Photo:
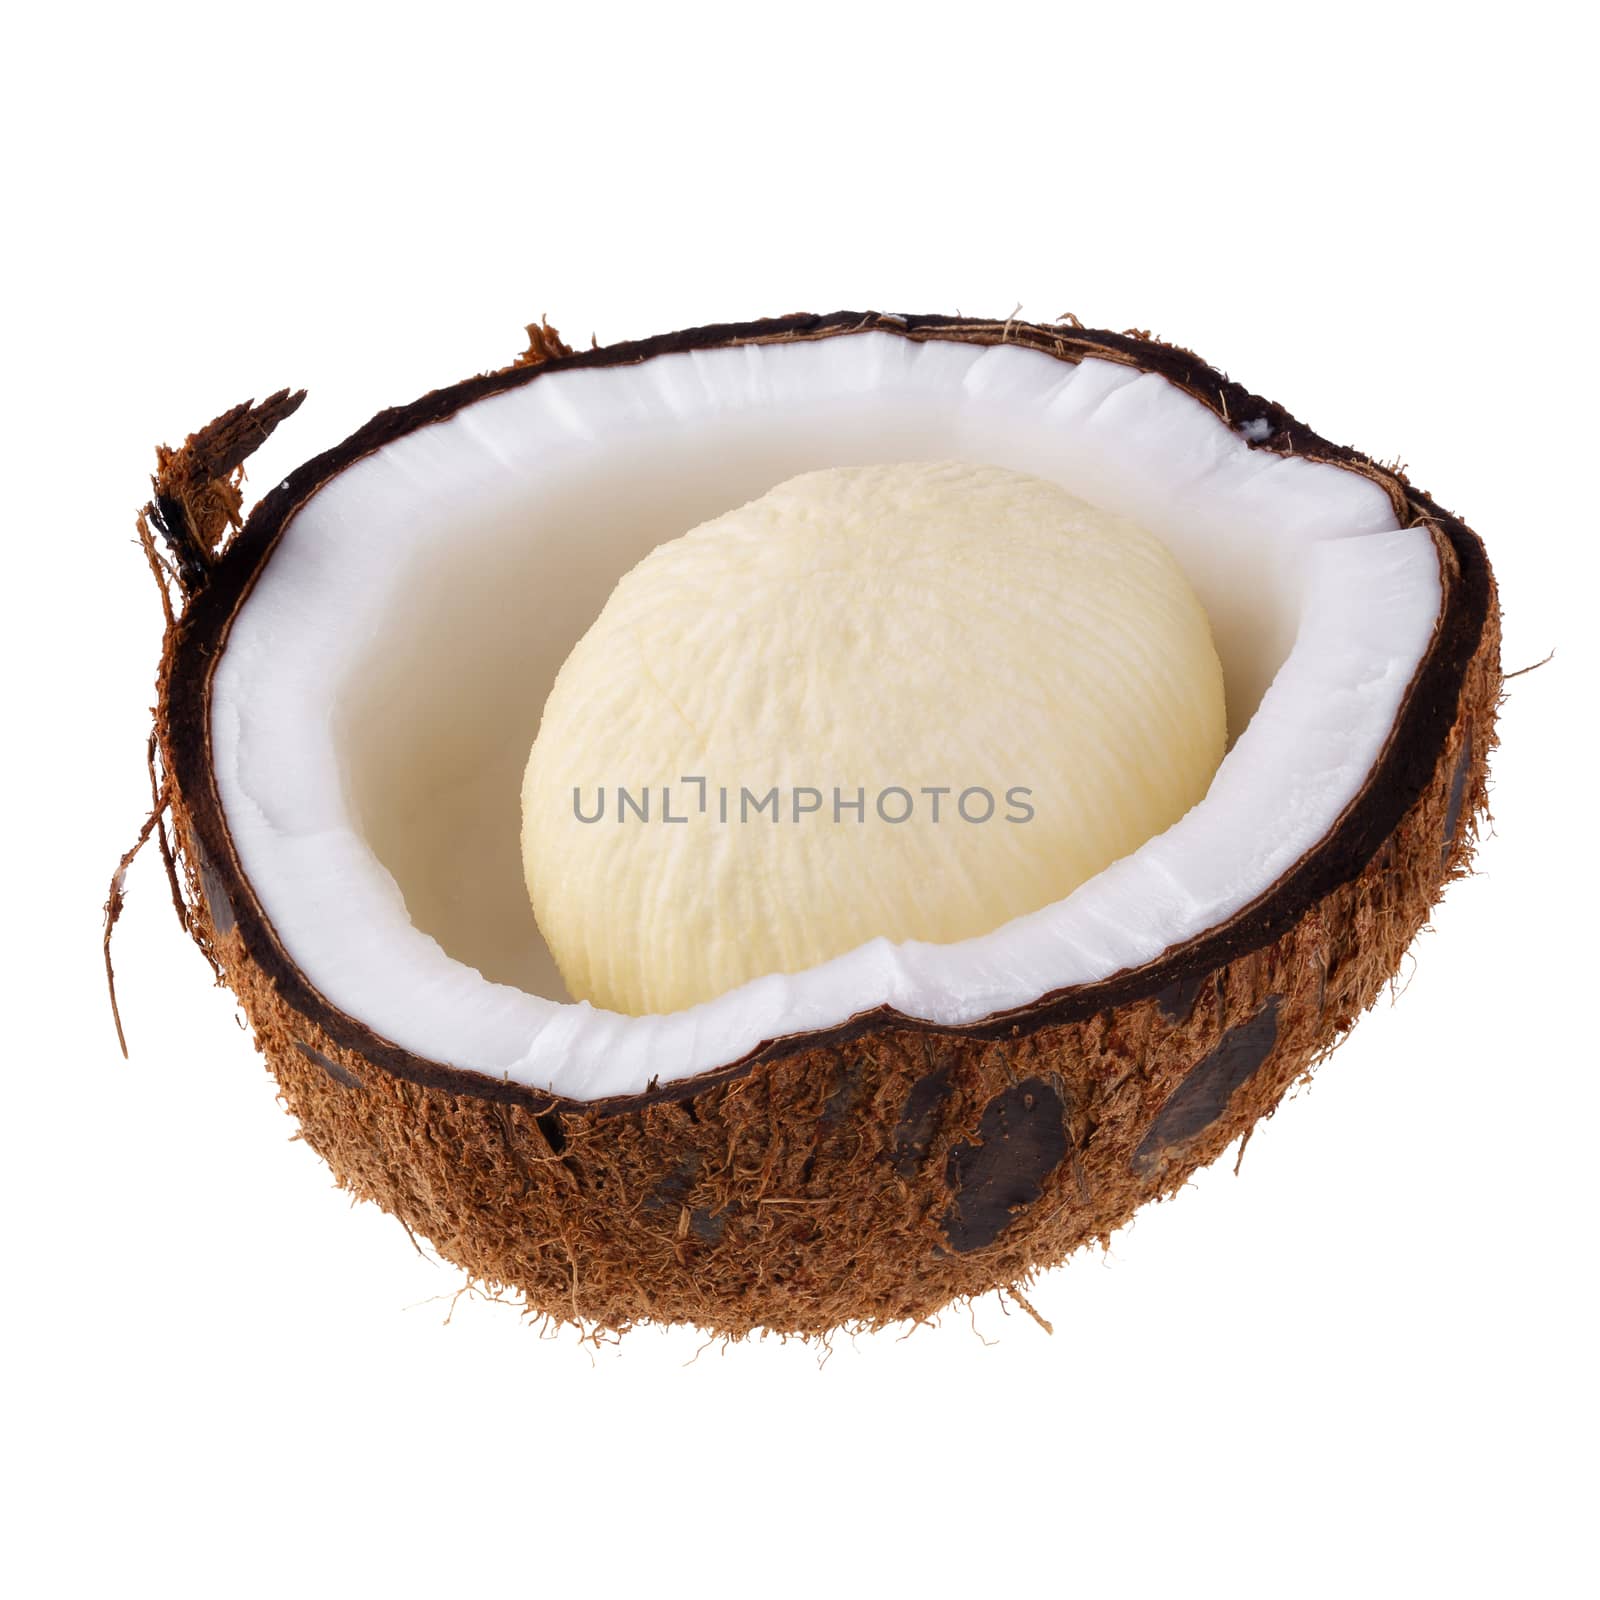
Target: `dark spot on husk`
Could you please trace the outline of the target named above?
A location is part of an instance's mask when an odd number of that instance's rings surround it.
[[[1187,1020],[1192,1013],[1196,1002],[1210,975],[1203,970],[1188,976],[1177,978],[1156,992],[1155,999],[1160,1011],[1172,1022],[1181,1023]]]
[[[1464,725],[1462,745],[1452,776],[1447,803],[1441,850],[1442,857],[1447,858],[1454,843],[1459,824],[1466,786],[1472,763],[1473,733],[1470,718]]]
[[[200,543],[181,504],[171,496],[158,492],[153,496],[149,511],[150,520],[172,556],[181,582],[187,590],[195,590],[203,584],[211,555]]]
[[[862,1081],[862,1064],[858,1055],[839,1052],[835,1056],[836,1066],[828,1097],[817,1120],[814,1146],[802,1168],[801,1183],[808,1182],[814,1169],[818,1152],[848,1118],[855,1107]]]
[[[862,1064],[858,1056],[845,1057],[840,1054],[833,1084],[818,1123],[819,1142],[837,1129],[846,1119],[854,1108],[862,1078]]]
[[[295,1047],[304,1057],[320,1068],[339,1085],[348,1088],[360,1088],[361,1084],[358,1078],[341,1065],[319,1051],[301,1041],[295,1040]]]
[[[909,1092],[899,1121],[892,1136],[890,1158],[897,1173],[906,1179],[914,1176],[926,1157],[938,1127],[940,1116],[951,1094],[951,1068],[946,1064],[916,1082]]]
[[[701,1164],[698,1155],[692,1155],[689,1159],[671,1171],[654,1186],[644,1204],[644,1209],[649,1212],[670,1211],[679,1212],[685,1203]]]
[[[560,1115],[552,1110],[535,1116],[535,1121],[552,1155],[559,1156],[566,1151],[567,1141]]]
[[[706,1208],[696,1208],[690,1212],[690,1229],[702,1241],[709,1244],[715,1244],[720,1241],[725,1227],[725,1217],[721,1214],[714,1215]]]
[[[236,924],[232,902],[223,880],[207,856],[201,855],[198,861],[199,877],[209,916],[216,937],[224,937],[232,932]]]
[[[702,1166],[698,1154],[692,1154],[689,1158],[669,1172],[654,1186],[644,1201],[642,1209],[648,1214],[680,1217],[687,1212],[689,1230],[701,1242],[713,1245],[721,1241],[726,1225],[726,1215],[714,1213],[707,1207],[688,1207],[687,1200]]]
[[[1067,1151],[1062,1099],[1056,1088],[1039,1078],[1029,1078],[996,1096],[986,1106],[979,1124],[977,1144],[960,1143],[951,1150],[945,1178],[954,1198],[941,1226],[956,1252],[969,1252],[991,1244],[1016,1217],[1039,1199],[1045,1182],[1061,1163]]]
[[[1187,1073],[1163,1106],[1133,1156],[1133,1170],[1141,1176],[1158,1167],[1169,1151],[1200,1134],[1223,1114],[1236,1090],[1269,1058],[1277,1041],[1277,1015],[1281,997],[1273,994],[1252,1018],[1226,1031],[1214,1049]]]

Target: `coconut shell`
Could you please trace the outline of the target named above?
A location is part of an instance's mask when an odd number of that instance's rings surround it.
[[[300,402],[294,394],[235,409],[158,459],[157,491],[140,527],[169,608],[155,729],[163,775],[155,804],[170,815],[188,929],[238,997],[291,1115],[345,1188],[387,1210],[480,1282],[522,1295],[531,1311],[591,1329],[681,1321],[730,1337],[764,1329],[808,1335],[929,1318],[954,1300],[1021,1284],[1091,1240],[1103,1242],[1144,1203],[1170,1194],[1275,1108],[1382,992],[1448,882],[1467,872],[1486,800],[1500,684],[1498,608],[1492,574],[1477,536],[1392,469],[1329,443],[1187,352],[1141,335],[997,321],[839,313],[706,328],[573,354],[542,321],[517,364],[381,414],[349,440],[299,469],[240,523],[239,470],[248,450]],[[411,1055],[321,997],[279,941],[235,855],[209,758],[209,678],[234,616],[296,507],[339,471],[395,437],[546,372],[734,344],[834,337],[865,327],[909,338],[1021,344],[1072,362],[1091,355],[1162,374],[1234,426],[1251,418],[1250,447],[1336,463],[1370,477],[1389,494],[1401,523],[1430,528],[1439,557],[1444,596],[1439,623],[1369,780],[1327,837],[1240,914],[1145,965],[970,1026],[940,1027],[882,1009],[827,1032],[773,1040],[738,1062],[622,1100],[578,1103]]]

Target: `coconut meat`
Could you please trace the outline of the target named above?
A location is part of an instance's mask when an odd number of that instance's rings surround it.
[[[1135,524],[1098,511],[1049,480],[967,462],[908,462],[807,472],[653,550],[623,578],[561,669],[546,704],[523,784],[522,859],[535,918],[572,996],[632,1015],[679,1010],[767,974],[800,972],[878,937],[957,943],[1055,901],[1177,820],[1203,797],[1225,750],[1224,685],[1204,609],[1166,547]]]
[[[240,865],[286,951],[330,1004],[416,1055],[581,1100],[636,1093],[735,1061],[769,1039],[826,1028],[883,1005],[936,1023],[964,1024],[1151,961],[1246,907],[1329,831],[1376,762],[1437,619],[1441,596],[1436,552],[1427,529],[1398,527],[1388,496],[1357,472],[1249,449],[1262,420],[1224,421],[1163,378],[1094,358],[1073,365],[1032,350],[859,332],[548,372],[394,441],[330,480],[296,511],[234,620],[212,682],[210,735],[218,789]],[[686,1009],[636,1018],[569,1002],[523,892],[518,854],[520,773],[555,673],[622,575],[654,547],[806,470],[913,460],[981,462],[1044,478],[1162,541],[1204,605],[1225,679],[1231,744],[1204,798],[1173,824],[1056,901],[984,934],[944,944],[876,939],[802,972],[766,975]]]

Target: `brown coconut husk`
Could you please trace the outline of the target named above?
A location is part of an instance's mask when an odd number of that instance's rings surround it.
[[[1502,682],[1495,583],[1477,536],[1392,469],[1329,443],[1185,350],[1143,336],[1019,322],[841,313],[706,328],[573,354],[542,320],[518,364],[381,414],[344,444],[304,465],[241,521],[238,483],[245,453],[300,402],[286,393],[230,412],[161,458],[148,518],[172,555],[155,740],[164,777],[152,804],[171,819],[187,927],[239,998],[288,1108],[345,1188],[382,1206],[478,1281],[522,1295],[532,1311],[591,1330],[683,1321],[729,1337],[763,1329],[806,1335],[927,1319],[954,1300],[1021,1284],[1091,1240],[1103,1242],[1144,1203],[1169,1195],[1276,1107],[1383,991],[1447,883],[1467,872],[1487,803],[1487,773]],[[1092,355],[1162,374],[1269,452],[1331,462],[1368,476],[1387,491],[1403,524],[1428,527],[1439,555],[1444,600],[1434,637],[1369,780],[1329,836],[1239,915],[1146,965],[971,1026],[944,1029],[882,1009],[825,1032],[771,1041],[736,1063],[626,1099],[579,1103],[416,1057],[328,1004],[278,940],[235,856],[209,760],[209,677],[234,615],[296,508],[325,481],[392,438],[555,369],[642,361],[672,351],[842,336],[867,327],[910,338],[1021,344],[1072,362]]]

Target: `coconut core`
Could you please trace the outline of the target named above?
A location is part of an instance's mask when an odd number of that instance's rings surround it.
[[[625,576],[561,669],[545,707],[523,781],[523,865],[535,916],[572,994],[632,1015],[681,1009],[763,975],[799,971],[877,938],[956,942],[1053,902],[1175,821],[1203,796],[1225,750],[1223,679],[1204,611],[1167,549],[1135,524],[1093,509],[1053,483],[998,468],[961,463],[916,463],[811,471],[656,548]]]

